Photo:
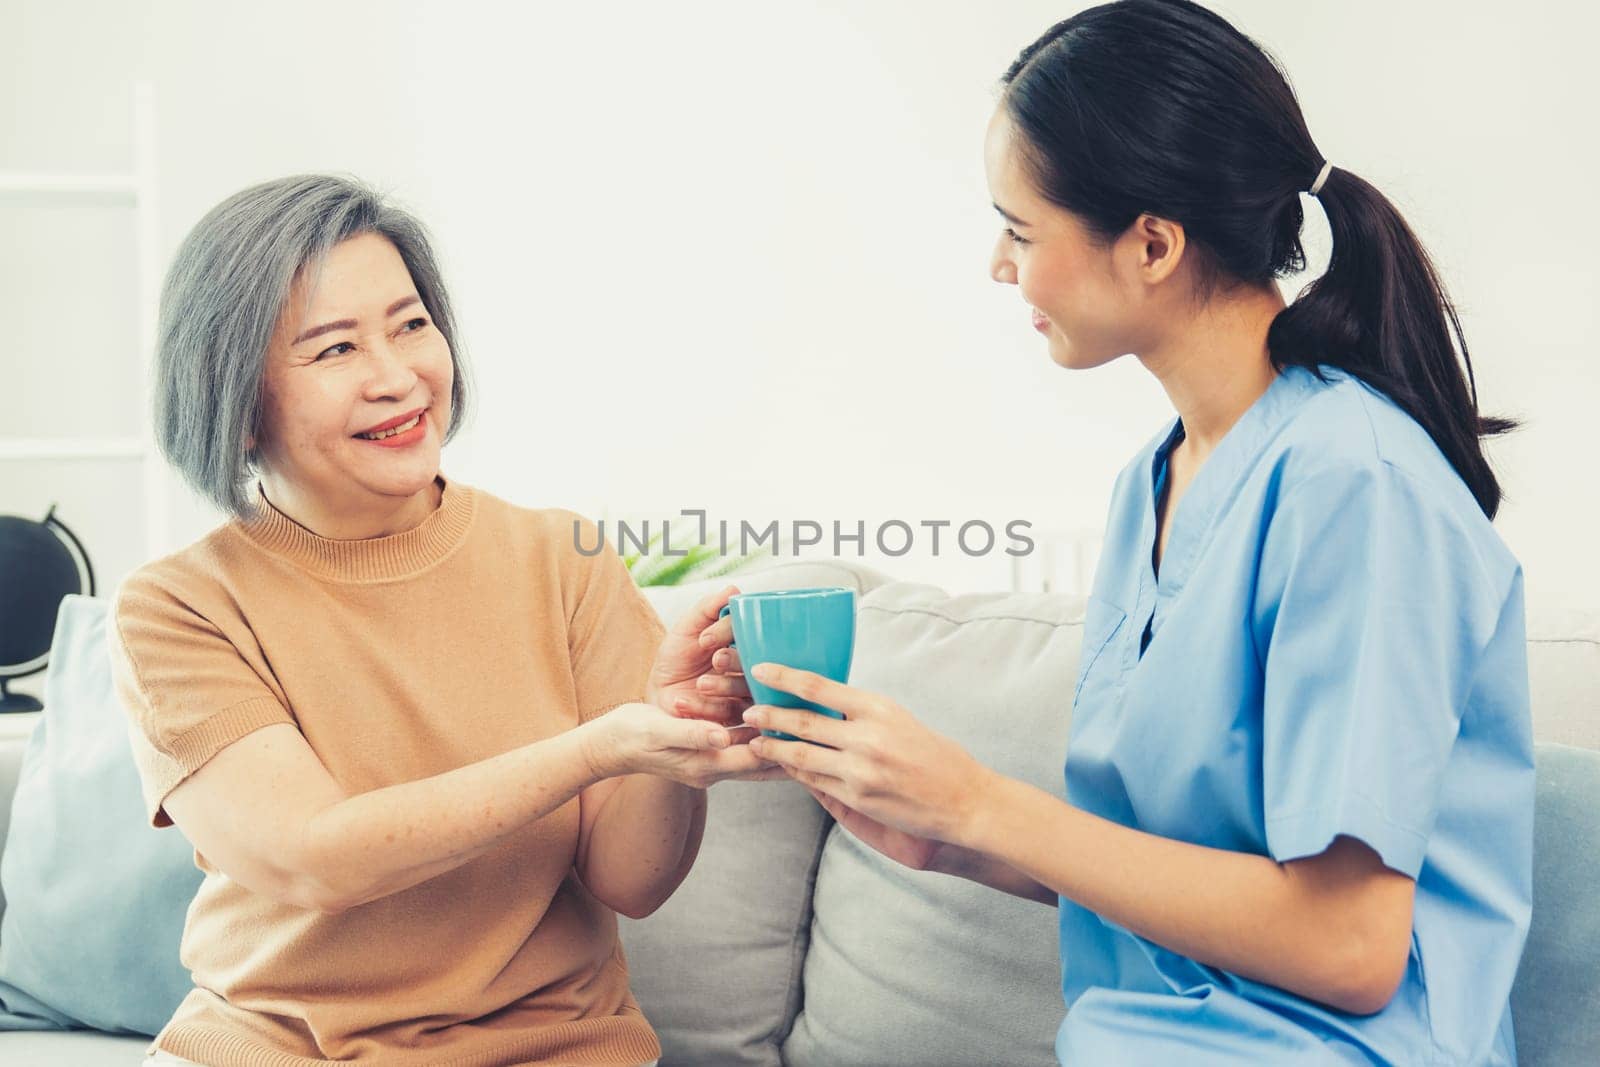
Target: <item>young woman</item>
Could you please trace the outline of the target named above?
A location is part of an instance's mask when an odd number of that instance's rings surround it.
[[[717,720],[749,705],[743,679],[717,679],[710,662],[718,647],[698,640],[732,590],[709,597],[666,633],[613,549],[585,556],[595,529],[570,511],[520,508],[440,472],[440,447],[462,423],[466,382],[449,298],[421,225],[363,184],[313,174],[264,183],[233,195],[201,219],[179,248],[162,297],[156,416],[165,456],[231,517],[199,542],[138,569],[117,589],[110,632],[115,683],[131,718],[133,747],[151,825],[179,827],[205,877],[189,910],[180,953],[196,984],[150,1047],[151,1062],[245,1067],[359,1060],[394,1065],[653,1065],[660,1044],[631,994],[614,913],[640,917],[657,908],[685,877],[697,854],[709,784],[726,777],[775,777],[720,725],[675,717],[661,706]],[[729,698],[705,694],[710,682],[724,682]]]
[[[1221,17],[1183,0],[1130,0],[1091,8],[1055,26],[1015,60],[986,136],[987,178],[1005,226],[991,264],[994,280],[1018,287],[1056,364],[1086,370],[1132,354],[1163,385],[1178,414],[1121,472],[1087,614],[1065,772],[1067,802],[986,769],[891,700],[776,665],[752,666],[759,680],[844,711],[845,721],[758,705],[746,720],[817,744],[759,739],[752,746],[806,785],[849,831],[902,864],[966,877],[1059,907],[1066,1017],[1056,1041],[1063,1064],[1514,1063],[1509,995],[1530,916],[1533,783],[1521,568],[1490,525],[1502,495],[1479,442],[1513,424],[1480,416],[1455,315],[1421,246],[1388,199],[1317,150],[1281,69]],[[1303,267],[1301,193],[1319,197],[1334,234],[1329,271],[1286,308],[1274,280]]]

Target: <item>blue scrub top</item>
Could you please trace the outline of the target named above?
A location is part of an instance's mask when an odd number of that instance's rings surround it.
[[[1521,568],[1427,432],[1381,393],[1334,367],[1323,366],[1324,382],[1305,367],[1289,367],[1228,431],[1169,513],[1170,533],[1158,578],[1152,565],[1158,492],[1168,452],[1182,437],[1181,419],[1146,446],[1118,479],[1087,615],[1065,773],[1069,801],[1128,827],[1195,844],[1288,860],[1322,853],[1341,833],[1360,839],[1416,884],[1410,963],[1389,1006],[1371,1016],[1355,1016],[1186,958],[1061,898],[1060,933],[1067,1014],[1056,1039],[1062,1064],[1187,1065],[1275,1063],[1514,1064],[1509,996],[1530,919],[1534,783]]]

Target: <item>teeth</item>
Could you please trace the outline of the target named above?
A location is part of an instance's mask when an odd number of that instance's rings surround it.
[[[387,430],[375,433],[363,433],[356,436],[371,440],[379,440],[405,432],[417,425],[421,418],[420,414],[407,422]]]

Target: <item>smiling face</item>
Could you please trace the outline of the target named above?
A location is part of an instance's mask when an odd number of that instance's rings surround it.
[[[381,235],[368,233],[349,238],[329,250],[312,292],[310,270],[297,273],[269,348],[263,386],[263,432],[257,448],[261,480],[271,502],[319,532],[360,516],[387,517],[424,504],[439,470],[441,442],[449,425],[454,370],[449,346],[420,300],[406,264],[393,244]],[[360,435],[387,422],[420,416],[411,430],[376,442]]]
[[[1143,214],[1107,248],[1093,242],[1087,228],[1071,213],[1045,199],[1034,184],[1022,150],[1026,146],[1002,104],[991,120],[985,137],[985,166],[991,198],[1002,217],[1002,229],[990,260],[991,277],[1004,284],[1016,285],[1032,310],[1034,327],[1046,336],[1050,358],[1063,367],[1085,369],[1106,364],[1125,354],[1149,351],[1160,343],[1159,327],[1183,286],[1162,284],[1177,271],[1185,244],[1181,226]]]

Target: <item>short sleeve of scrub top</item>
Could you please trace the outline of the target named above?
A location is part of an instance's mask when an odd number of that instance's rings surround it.
[[[1090,603],[1066,768],[1068,801],[1126,826],[1200,845],[1290,860],[1321,854],[1340,834],[1365,842],[1389,867],[1416,879],[1411,960],[1399,991],[1383,1011],[1359,1017],[1183,957],[1062,898],[1060,919],[1067,1014],[1056,1043],[1062,1063],[1515,1063],[1508,998],[1527,925],[1531,894],[1532,771],[1521,569],[1426,432],[1380,393],[1330,367],[1323,382],[1303,367],[1287,368],[1209,455],[1166,518],[1171,530],[1158,575],[1151,557],[1167,456],[1182,436],[1181,422],[1145,450],[1119,481]]]
[[[1264,663],[1262,726],[1263,803],[1268,854],[1280,862],[1320,854],[1340,833],[1355,836],[1373,848],[1390,868],[1417,877],[1442,795],[1443,779],[1482,652],[1500,622],[1502,589],[1488,578],[1440,510],[1430,507],[1411,477],[1382,464],[1375,469],[1333,469],[1299,483],[1277,504],[1261,554],[1254,630]]]

